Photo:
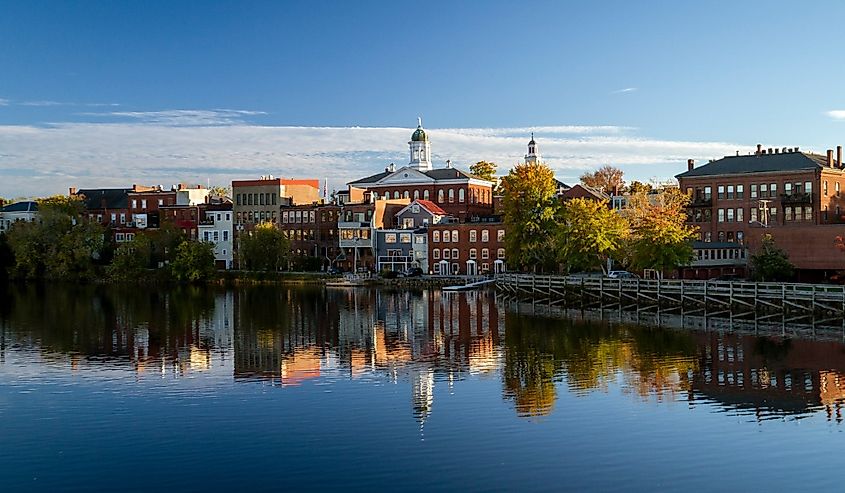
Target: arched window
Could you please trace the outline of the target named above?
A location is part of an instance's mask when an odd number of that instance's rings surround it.
[[[413,199],[416,200],[420,198],[419,190],[414,190],[413,195]]]
[[[444,192],[441,188],[439,191],[438,189],[438,203],[443,203],[444,201]]]
[[[464,203],[465,201],[465,189],[461,188],[458,193],[458,199],[460,203]]]
[[[448,192],[449,203],[454,203],[454,199],[455,199],[454,195],[454,191],[453,189],[449,189]]]
[[[374,191],[373,194],[373,196],[374,200],[378,200],[379,196],[378,192]]]
[[[394,199],[398,199],[400,196],[400,195],[399,191],[394,191],[393,197]]]
[[[406,199],[410,198],[410,196],[409,191],[405,190],[403,194],[403,198],[407,198]]]
[[[505,249],[501,248],[500,247],[497,251],[497,258],[500,259],[504,259],[505,257]]]
[[[430,194],[428,189],[426,189],[425,191],[424,189],[423,196],[424,200],[430,200]]]
[[[459,242],[459,233],[457,230],[453,230],[451,234],[451,236],[452,242],[456,243]]]

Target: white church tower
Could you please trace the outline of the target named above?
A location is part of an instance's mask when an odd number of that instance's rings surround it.
[[[528,144],[528,153],[525,157],[525,164],[535,164],[542,161],[541,159],[536,142],[535,143],[533,132],[531,134],[531,139]]]
[[[410,149],[410,159],[409,166],[421,171],[428,171],[433,169],[431,161],[431,154],[430,143],[426,134],[421,125],[421,118],[418,118],[418,127],[414,132],[409,143]]]

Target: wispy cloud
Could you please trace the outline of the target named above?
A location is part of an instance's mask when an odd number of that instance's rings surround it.
[[[10,104],[10,100],[6,99],[0,98],[0,106],[7,106]]]
[[[66,192],[68,186],[120,186],[134,183],[163,184],[190,182],[225,184],[234,179],[270,174],[288,177],[329,177],[329,188],[340,188],[349,181],[381,171],[388,163],[407,164],[407,142],[413,129],[389,127],[280,127],[238,123],[238,119],[263,113],[243,110],[184,111],[176,112],[126,112],[120,117],[144,122],[62,123],[44,127],[18,125],[0,126],[0,196],[41,195]],[[462,169],[479,160],[498,162],[500,174],[524,158],[529,131],[534,130],[543,157],[562,181],[576,181],[584,171],[607,163],[622,167],[629,179],[647,180],[655,176],[668,177],[685,170],[686,158],[704,159],[732,155],[744,146],[718,142],[671,141],[639,136],[628,127],[563,125],[542,127],[429,129],[435,166],[442,167],[448,158]]]
[[[147,111],[119,111],[96,113],[84,113],[80,115],[132,120],[144,124],[172,126],[213,126],[241,124],[246,122],[246,117],[262,115],[267,113],[260,111],[224,109],[200,110],[177,110]]]
[[[622,94],[627,93],[634,92],[638,90],[638,88],[634,87],[626,87],[628,88],[619,89],[611,92],[611,94]]]
[[[37,101],[25,101],[18,103],[21,106],[46,107],[53,106],[61,106],[74,105],[74,103],[70,103],[54,101],[46,100],[39,100]]]
[[[845,110],[832,110],[826,112],[827,116],[835,120],[845,120]]]

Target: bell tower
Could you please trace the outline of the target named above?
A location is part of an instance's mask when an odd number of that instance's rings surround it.
[[[421,124],[421,118],[418,118],[418,127],[413,133],[409,142],[410,152],[410,159],[409,166],[422,171],[428,171],[432,169],[430,143],[426,134]]]
[[[535,164],[541,161],[541,159],[536,142],[535,143],[533,132],[531,134],[531,139],[528,144],[528,153],[525,157],[525,163],[528,164],[528,163]]]

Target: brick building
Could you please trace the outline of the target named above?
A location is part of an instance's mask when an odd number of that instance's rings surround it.
[[[437,275],[481,275],[490,272],[496,273],[504,271],[506,258],[505,245],[505,227],[499,216],[483,217],[477,222],[462,223],[446,222],[430,226],[428,230],[428,256],[431,273]]]
[[[796,148],[764,149],[759,144],[755,152],[745,155],[728,156],[697,168],[690,159],[687,171],[677,176],[681,188],[692,197],[688,208],[689,224],[699,227],[699,247],[711,243],[723,244],[730,249],[748,250],[749,255],[757,250],[764,235],[771,234],[779,247],[787,251],[801,280],[820,281],[845,268],[845,256],[835,248],[834,238],[845,232],[845,198],[840,194],[845,182],[841,146],[837,148],[836,157],[831,149],[825,155],[803,152]],[[712,275],[717,265],[711,265],[707,275]],[[726,258],[728,264],[735,264],[735,258]]]
[[[332,204],[310,204],[308,205],[295,205],[282,208],[280,214],[281,219],[278,225],[290,242],[292,254],[301,257],[313,257],[318,259],[323,269],[327,268],[340,254],[338,243],[338,220],[340,216],[340,206]]]

